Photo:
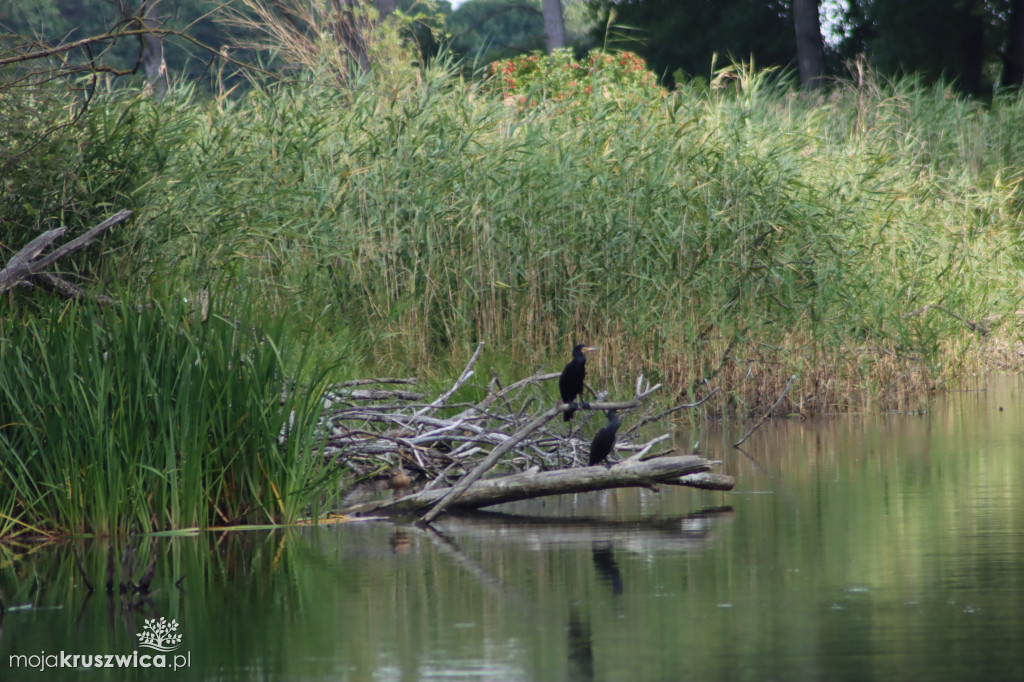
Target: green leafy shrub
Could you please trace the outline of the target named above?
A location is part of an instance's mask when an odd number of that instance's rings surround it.
[[[666,92],[659,87],[655,75],[647,69],[645,61],[633,52],[612,53],[597,49],[592,50],[585,59],[577,60],[570,49],[560,49],[549,55],[537,51],[511,59],[495,61],[489,65],[490,87],[507,99],[511,97],[521,110],[538,105],[542,101],[564,103],[572,107],[579,106],[589,98],[597,97],[629,104],[648,102],[665,96]]]

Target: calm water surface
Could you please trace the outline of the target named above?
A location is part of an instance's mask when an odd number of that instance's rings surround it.
[[[766,423],[745,446],[749,457],[727,447],[736,433],[685,433],[739,479],[732,494],[677,489],[612,491],[509,506],[495,512],[441,520],[434,533],[391,522],[362,522],[315,529],[143,539],[126,561],[124,548],[94,543],[44,547],[0,547],[0,583],[7,608],[0,632],[0,680],[180,679],[185,680],[851,680],[1024,680],[1024,406],[1017,381],[996,380],[983,391],[950,394],[933,402],[928,414],[833,418]],[[165,661],[184,655],[185,668],[12,669],[10,656],[150,653],[137,636],[160,617],[175,621],[182,643]],[[107,596],[103,583],[108,553],[135,576],[156,556],[151,602],[129,595]]]

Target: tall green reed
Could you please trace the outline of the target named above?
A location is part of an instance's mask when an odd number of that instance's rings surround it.
[[[58,533],[114,535],[135,527],[144,531],[248,523],[294,521],[333,474],[316,452],[314,436],[327,372],[311,366],[302,342],[293,347],[283,318],[266,322],[242,297],[203,319],[195,307],[165,295],[148,307],[51,304],[40,311],[5,316],[0,326],[0,449],[4,454],[4,482],[0,489],[0,535],[30,530]]]

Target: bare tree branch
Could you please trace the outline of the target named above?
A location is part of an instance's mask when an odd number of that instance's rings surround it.
[[[7,266],[0,273],[0,293],[10,290],[20,282],[28,279],[41,272],[61,258],[81,249],[101,235],[111,227],[122,222],[132,215],[132,210],[123,210],[92,228],[75,239],[59,247],[46,256],[38,257],[43,250],[66,232],[66,228],[55,228],[32,240],[29,244],[9,259]]]

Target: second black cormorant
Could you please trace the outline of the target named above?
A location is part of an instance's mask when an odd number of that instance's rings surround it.
[[[617,431],[622,421],[618,416],[616,410],[609,410],[607,413],[607,422],[597,433],[594,437],[591,444],[589,459],[589,464],[592,466],[603,462],[608,469],[612,465],[606,460],[615,445]]]
[[[564,368],[559,379],[559,388],[562,401],[573,406],[573,401],[578,397],[582,397],[586,370],[585,367],[586,359],[584,351],[595,351],[599,348],[579,344],[572,349],[572,359]],[[564,421],[570,421],[575,411],[574,407],[565,412],[563,416]],[[581,404],[587,408],[586,403],[581,400]]]

